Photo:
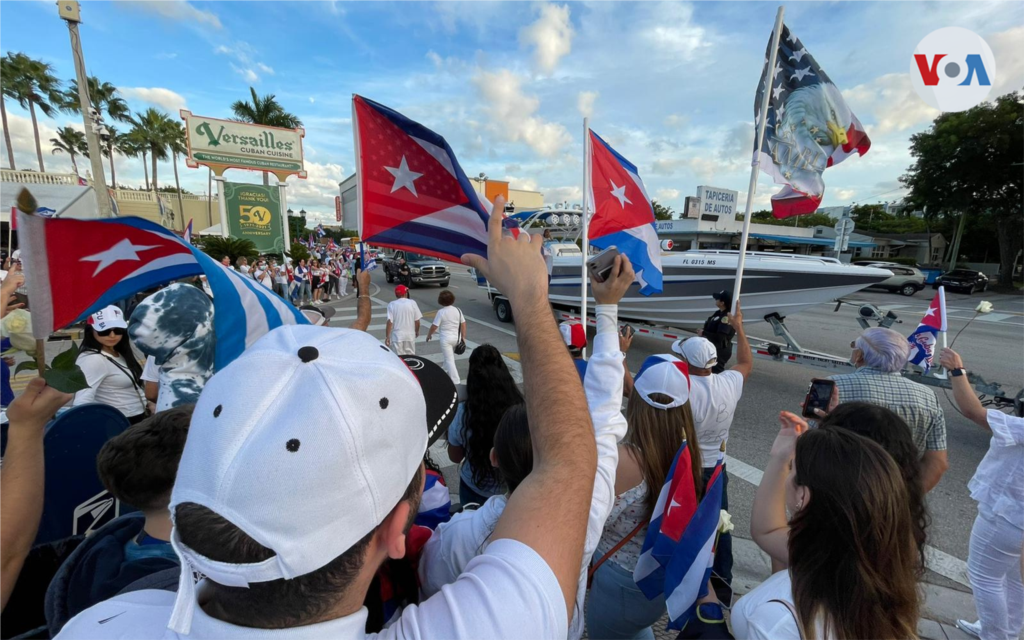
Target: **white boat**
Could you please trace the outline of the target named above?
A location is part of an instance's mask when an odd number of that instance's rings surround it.
[[[741,295],[741,303],[745,322],[760,321],[772,314],[784,317],[810,307],[846,296],[890,277],[892,273],[885,269],[850,265],[833,258],[761,252],[747,252]],[[619,305],[619,318],[654,325],[683,328],[701,326],[716,309],[712,294],[724,290],[732,291],[739,252],[722,250],[663,252],[663,293],[650,296],[641,295],[636,283]],[[580,284],[582,253],[573,245],[568,245],[567,251],[555,251],[549,291],[550,302],[557,308],[579,309],[580,303]],[[511,321],[511,309],[500,293],[485,284],[500,321]],[[588,311],[592,314],[595,303],[591,295],[588,299]]]

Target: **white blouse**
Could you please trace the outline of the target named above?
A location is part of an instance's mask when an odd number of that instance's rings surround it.
[[[112,406],[130,418],[142,414],[146,408],[145,396],[142,389],[136,386],[123,357],[120,355],[116,357],[91,351],[79,355],[76,362],[83,372],[90,387],[76,393],[73,402],[73,407],[90,403],[100,403]]]
[[[987,420],[992,433],[989,449],[968,485],[972,498],[979,503],[979,508],[992,514],[1005,519],[1018,528],[1024,529],[1024,419],[1008,415],[1000,411],[990,409],[987,413]]]
[[[647,486],[644,480],[639,484],[617,496],[606,523],[595,553],[597,559],[602,557],[627,536],[642,522],[646,521],[645,499],[647,494]],[[633,570],[641,553],[644,540],[646,536],[647,527],[643,527],[608,560],[629,571]]]

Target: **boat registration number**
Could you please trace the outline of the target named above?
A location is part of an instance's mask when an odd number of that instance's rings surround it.
[[[680,263],[683,265],[715,265],[716,263],[715,259],[693,259],[687,258]]]

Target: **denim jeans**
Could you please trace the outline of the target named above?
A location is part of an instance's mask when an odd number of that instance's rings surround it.
[[[588,636],[591,640],[636,639],[654,640],[654,634],[651,627],[666,611],[664,596],[659,596],[653,601],[647,599],[634,582],[632,573],[609,559],[595,572],[586,609],[586,628]],[[596,553],[594,560],[600,558]]]
[[[733,561],[731,534],[726,533],[719,536],[714,562],[712,578],[717,577],[731,586]],[[722,488],[722,504],[721,509],[728,511],[729,506],[728,499],[728,475],[726,471],[726,466],[723,462],[721,474]],[[714,468],[704,468],[703,477],[705,487],[710,478]]]
[[[483,504],[488,498],[478,493],[471,488],[464,482],[460,482],[459,495],[460,504],[464,507],[468,504],[473,503],[483,506]]]

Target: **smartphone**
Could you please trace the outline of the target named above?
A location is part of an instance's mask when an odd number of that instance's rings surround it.
[[[620,329],[620,333],[623,338],[631,338],[635,334],[635,330],[632,326],[628,324],[624,324]]]
[[[591,258],[587,262],[587,268],[591,278],[597,282],[604,282],[610,273],[614,265],[615,257],[620,254],[616,246],[610,246]]]
[[[808,418],[820,418],[815,412],[815,409],[820,409],[827,412],[835,386],[835,381],[824,379],[813,379],[808,392],[805,398],[802,416]]]

